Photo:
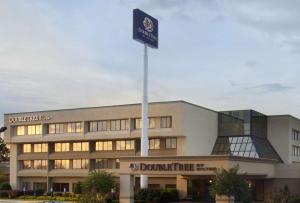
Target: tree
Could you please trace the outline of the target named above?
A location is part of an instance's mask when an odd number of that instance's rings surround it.
[[[0,162],[7,161],[8,161],[9,157],[9,150],[6,145],[6,144],[3,139],[3,138],[0,137]]]
[[[238,174],[239,166],[234,167],[229,169],[230,170],[220,169],[215,172],[215,177],[214,177],[212,185],[210,187],[210,191],[213,196],[220,195],[220,196],[224,195],[229,197],[233,196],[237,199],[235,200],[240,200],[243,202],[250,202],[251,197],[247,181],[240,176]]]
[[[89,203],[100,203],[104,202],[107,197],[115,186],[115,179],[113,175],[109,173],[102,171],[92,171],[83,183],[83,190],[84,194],[82,196],[80,200],[80,202]]]

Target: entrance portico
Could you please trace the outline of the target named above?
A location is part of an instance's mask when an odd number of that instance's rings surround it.
[[[209,181],[214,175],[216,170],[221,168],[228,169],[238,165],[240,169],[239,172],[241,175],[246,176],[250,180],[259,179],[261,180],[274,177],[276,160],[265,159],[249,158],[229,156],[217,156],[195,156],[149,157],[124,157],[120,159],[120,203],[132,203],[133,199],[134,177],[138,177],[142,174],[148,175],[149,177],[154,176],[168,177],[171,176],[176,177],[176,188],[179,192],[179,198],[185,198],[190,195],[195,191],[196,184],[202,185],[202,187],[197,186],[197,188],[202,188],[203,194],[208,194],[208,187]]]

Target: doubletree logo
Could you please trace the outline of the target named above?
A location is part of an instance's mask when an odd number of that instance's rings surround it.
[[[129,166],[129,168],[133,171],[135,171],[139,170],[139,164],[135,163],[131,163]]]
[[[151,19],[147,17],[145,17],[143,21],[143,24],[145,28],[148,32],[153,32],[154,28],[154,27],[153,23]]]

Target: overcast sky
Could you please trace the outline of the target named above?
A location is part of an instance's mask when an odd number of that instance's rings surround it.
[[[151,101],[184,100],[216,110],[241,109],[254,109],[266,114],[291,114],[300,118],[300,1],[264,0],[243,1],[239,0],[218,1],[212,0],[150,0],[146,1],[106,0],[38,0],[0,0],[0,125],[3,118],[2,113],[109,105],[141,102],[142,85],[143,46],[132,39],[132,8],[139,8],[159,19],[159,49],[149,49],[149,97]]]

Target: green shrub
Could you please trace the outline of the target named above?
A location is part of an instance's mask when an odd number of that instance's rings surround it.
[[[35,191],[34,189],[34,194],[37,196],[43,195],[45,193],[44,189],[36,189]]]
[[[0,186],[0,190],[12,190],[11,185],[8,183],[2,183]]]
[[[211,184],[209,189],[212,196],[221,195],[230,196],[234,196],[236,200],[241,201],[245,203],[251,202],[251,195],[246,180],[244,179],[238,174],[239,166],[234,167],[229,169],[230,170],[220,169],[215,172],[215,176],[212,184]]]
[[[137,189],[135,193],[135,202],[148,203],[164,203],[168,202],[177,201],[178,199],[178,191],[175,189],[161,189],[157,190],[153,189]]]
[[[29,195],[30,196],[34,195],[34,191],[32,190],[26,190],[25,193],[25,195]]]
[[[83,183],[79,182],[75,184],[74,191],[75,194],[81,194],[82,192],[82,184]]]
[[[179,197],[178,196],[178,191],[175,189],[163,189],[161,190],[160,191],[160,197],[159,201],[162,202],[173,202],[178,201]]]
[[[294,201],[289,201],[293,198],[292,197],[290,193],[289,188],[286,186],[278,192],[275,192],[271,194],[271,201],[274,203],[289,203]]]
[[[22,195],[24,193],[22,191],[18,190],[11,190],[10,192],[9,190],[8,197],[11,198],[15,198]]]
[[[46,196],[34,196],[30,195],[28,196],[19,196],[18,199],[29,200],[43,200],[60,201],[78,201],[79,196],[68,197],[64,197],[58,196],[54,197],[45,195]]]
[[[89,175],[85,180],[83,183],[83,192],[84,192],[79,199],[79,202],[83,203],[98,202],[104,202],[106,197],[110,194],[112,190],[115,186],[115,177],[110,173],[108,173],[104,171],[94,171],[89,174]]]
[[[60,192],[56,192],[52,194],[54,195],[52,196],[58,197],[62,196],[62,193]]]
[[[295,197],[294,196],[290,202],[291,203],[300,203],[300,197],[298,196]]]
[[[9,191],[5,190],[1,190],[0,193],[0,198],[8,198],[9,196]]]

